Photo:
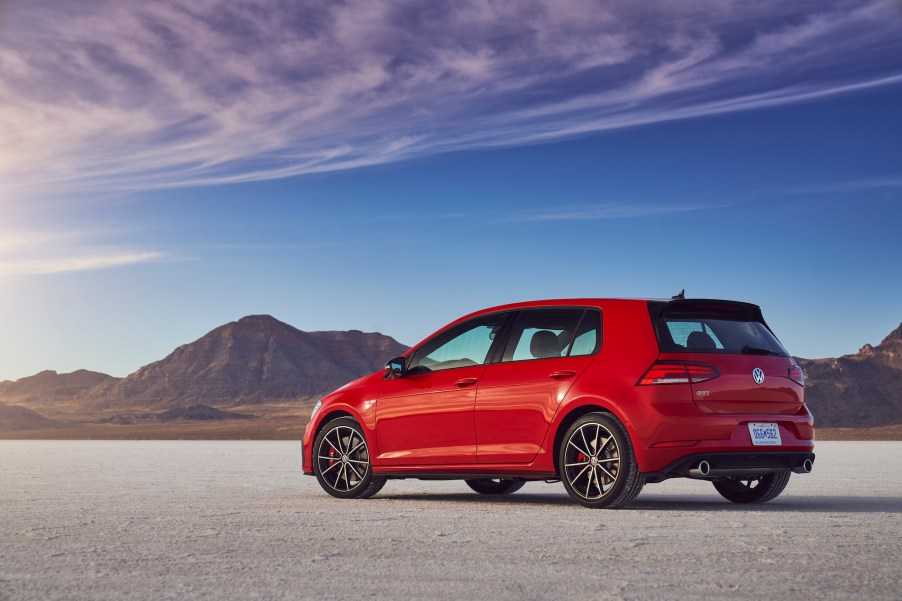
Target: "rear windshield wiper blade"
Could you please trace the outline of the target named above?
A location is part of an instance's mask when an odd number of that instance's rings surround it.
[[[772,356],[781,356],[781,353],[768,349],[753,347],[746,345],[742,347],[741,352],[744,354],[769,355]]]

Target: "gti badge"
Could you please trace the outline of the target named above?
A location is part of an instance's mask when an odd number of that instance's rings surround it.
[[[765,378],[764,373],[760,368],[755,368],[752,372],[752,376],[756,384],[763,384]]]

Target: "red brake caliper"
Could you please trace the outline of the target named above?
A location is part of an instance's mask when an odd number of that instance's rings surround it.
[[[328,456],[331,457],[337,457],[338,455],[337,450],[336,452],[335,448],[330,445]],[[329,463],[328,467],[331,468],[336,462],[336,460],[331,460]]]

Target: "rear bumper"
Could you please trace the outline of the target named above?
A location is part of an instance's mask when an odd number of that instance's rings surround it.
[[[647,482],[658,482],[673,477],[703,477],[691,472],[705,461],[710,468],[710,478],[734,476],[753,476],[801,469],[806,461],[814,462],[815,454],[811,452],[755,451],[753,452],[707,453],[696,453],[682,457],[666,466],[658,472],[643,474]]]
[[[815,434],[812,416],[805,405],[800,413],[794,415],[752,414],[716,414],[704,413],[693,404],[682,400],[670,402],[645,402],[639,397],[625,411],[631,418],[631,433],[640,470],[643,474],[673,474],[672,467],[686,458],[700,455],[735,454],[762,456],[772,453],[813,453]],[[748,426],[750,422],[777,423],[781,441],[779,446],[753,446]]]

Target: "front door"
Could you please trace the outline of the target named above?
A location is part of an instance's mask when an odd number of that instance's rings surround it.
[[[476,463],[475,401],[478,384],[485,369],[485,364],[507,314],[494,314],[467,321],[438,334],[408,356],[405,377],[387,379],[377,402],[376,428],[381,464],[386,466],[433,465],[454,465]]]

